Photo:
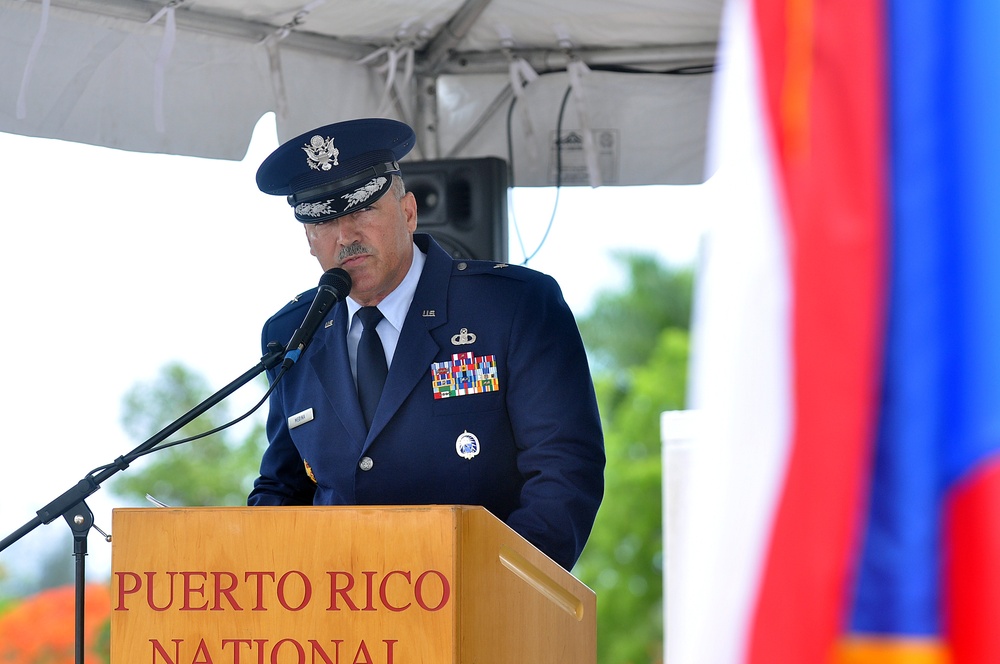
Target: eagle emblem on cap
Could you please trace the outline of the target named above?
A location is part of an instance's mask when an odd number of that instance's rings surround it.
[[[302,148],[306,153],[308,158],[307,162],[310,168],[316,170],[328,171],[334,166],[339,165],[338,161],[339,151],[333,144],[334,138],[324,138],[319,135],[314,135],[308,144]]]

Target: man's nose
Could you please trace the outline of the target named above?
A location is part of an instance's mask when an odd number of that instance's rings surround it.
[[[343,246],[349,245],[359,241],[360,237],[358,225],[352,214],[349,214],[342,217],[338,220],[338,243]]]

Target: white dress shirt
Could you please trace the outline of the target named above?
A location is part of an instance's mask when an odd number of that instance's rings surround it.
[[[407,273],[399,286],[395,289],[378,304],[378,308],[384,317],[376,327],[384,349],[387,363],[390,368],[402,327],[415,292],[426,258],[425,254],[414,244],[413,249],[413,259]],[[362,306],[349,296],[346,301],[348,309],[348,329],[347,342],[352,373],[357,381],[357,352],[363,328],[361,321],[354,316]]]

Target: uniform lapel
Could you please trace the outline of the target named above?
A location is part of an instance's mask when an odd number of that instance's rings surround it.
[[[314,347],[309,354],[309,369],[314,373],[314,379],[326,396],[345,429],[350,435],[355,446],[359,449],[363,446],[366,435],[365,426],[358,399],[357,391],[351,371],[346,342],[347,322],[347,306],[340,302],[334,309],[333,324],[314,340]]]

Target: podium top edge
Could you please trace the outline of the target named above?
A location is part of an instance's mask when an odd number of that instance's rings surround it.
[[[342,512],[382,512],[386,511],[399,512],[468,512],[487,511],[485,507],[470,505],[374,505],[352,506],[337,505],[331,506],[316,505],[316,506],[229,506],[151,506],[117,507],[112,509],[112,513],[121,512],[154,512],[177,511],[197,511],[201,512],[216,511],[234,512],[232,511],[275,512],[305,511],[312,512],[319,511]]]

